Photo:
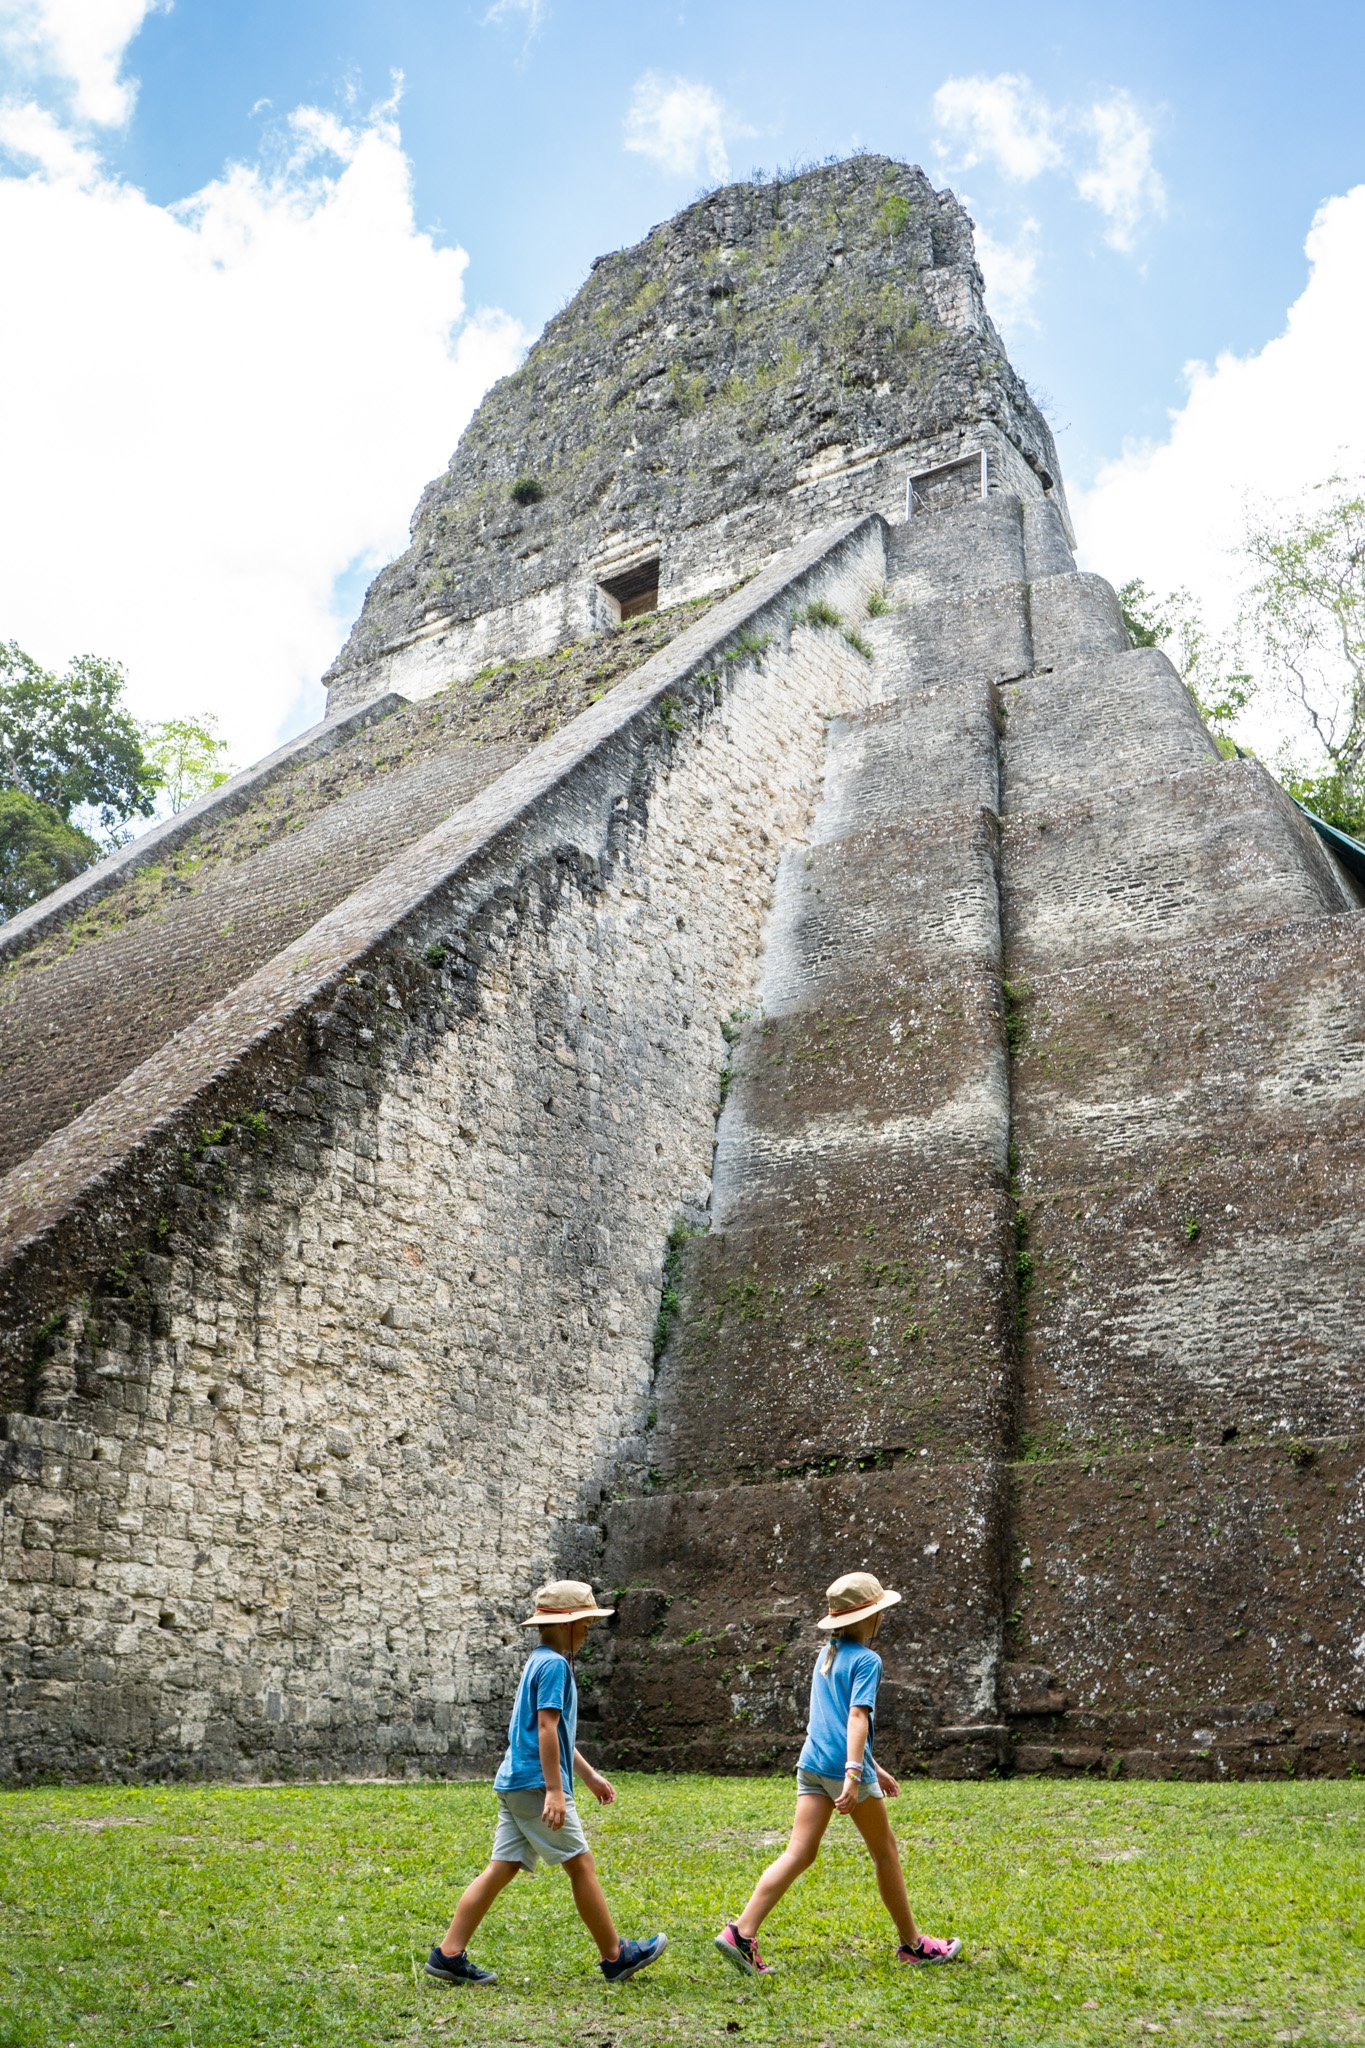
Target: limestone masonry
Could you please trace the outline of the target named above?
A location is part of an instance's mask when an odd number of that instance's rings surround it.
[[[1221,760],[1165,657],[1131,648],[1110,586],[1075,570],[1053,443],[985,315],[966,216],[917,171],[873,157],[711,196],[594,272],[517,372],[489,394],[331,673],[330,722],[0,932],[0,1412],[1,1771],[32,1777],[478,1771],[501,1747],[527,1588],[554,1570],[595,1578],[621,1610],[585,1661],[584,1734],[618,1762],[657,1768],[788,1768],[805,1711],[812,1600],[836,1571],[867,1564],[906,1593],[888,1637],[878,1748],[893,1768],[1273,1775],[1365,1767],[1365,1484],[1359,1179],[1365,1130],[1365,916],[1348,878],[1256,762]]]

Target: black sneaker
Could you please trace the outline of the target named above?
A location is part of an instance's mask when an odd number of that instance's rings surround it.
[[[437,1945],[432,1947],[425,1968],[425,1974],[442,1982],[481,1985],[493,1985],[498,1981],[495,1973],[481,1968],[470,1960],[466,1951],[449,1957]]]
[[[667,1935],[661,1932],[646,1941],[623,1941],[618,1957],[610,1961],[602,1959],[599,1965],[607,1982],[615,1983],[624,1981],[657,1960],[667,1946]]]

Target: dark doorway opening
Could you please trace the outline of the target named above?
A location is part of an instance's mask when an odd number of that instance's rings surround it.
[[[615,611],[615,618],[623,621],[658,608],[660,572],[660,559],[656,557],[638,564],[616,576],[602,579],[599,587]]]

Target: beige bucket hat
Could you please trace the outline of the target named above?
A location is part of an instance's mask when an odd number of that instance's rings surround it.
[[[822,1630],[831,1631],[855,1624],[899,1603],[903,1596],[898,1592],[884,1588],[876,1576],[866,1572],[852,1572],[839,1577],[827,1589],[827,1612],[815,1625]]]
[[[549,1582],[538,1588],[533,1595],[536,1611],[522,1622],[523,1627],[567,1624],[580,1619],[607,1617],[616,1611],[596,1604],[591,1586],[585,1582],[561,1580]]]

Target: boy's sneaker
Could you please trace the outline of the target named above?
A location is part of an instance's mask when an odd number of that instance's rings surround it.
[[[772,1974],[771,1968],[764,1961],[759,1952],[756,1940],[743,1936],[735,1923],[727,1923],[722,1933],[715,1937],[715,1946],[742,1973],[750,1975]]]
[[[923,1964],[937,1964],[950,1962],[956,1958],[961,1951],[962,1943],[960,1938],[942,1939],[922,1935],[915,1946],[901,1944],[897,1951],[897,1958],[900,1962]]]
[[[447,1956],[438,1945],[432,1947],[426,1965],[425,1974],[443,1982],[493,1986],[498,1981],[495,1973],[482,1969],[471,1961],[465,1950],[454,1956]]]
[[[644,1941],[623,1941],[618,1956],[612,1960],[600,1959],[600,1967],[604,1976],[610,1984],[624,1981],[657,1960],[667,1947],[667,1935],[661,1932]]]

